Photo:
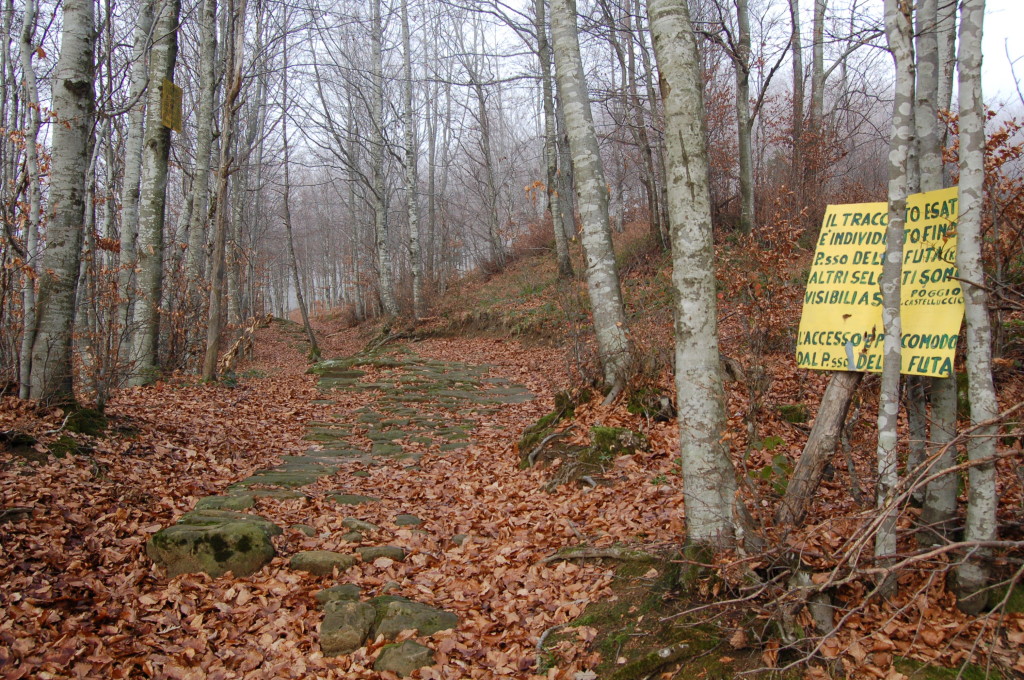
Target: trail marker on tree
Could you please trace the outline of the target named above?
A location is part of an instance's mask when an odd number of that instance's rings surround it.
[[[183,92],[182,88],[171,81],[167,79],[163,79],[161,86],[161,124],[165,127],[179,133],[182,131],[182,108]]]

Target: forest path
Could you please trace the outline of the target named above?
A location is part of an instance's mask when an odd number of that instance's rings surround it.
[[[435,652],[420,677],[548,676],[536,643],[545,631],[578,617],[588,603],[609,597],[610,569],[597,563],[541,562],[559,549],[585,541],[596,548],[641,540],[675,541],[682,532],[679,491],[651,480],[674,476],[672,430],[655,422],[650,431],[653,453],[618,459],[605,484],[591,490],[568,484],[547,494],[548,469],[519,470],[515,444],[524,428],[553,409],[555,392],[569,385],[566,352],[486,337],[423,340],[384,350],[373,365],[342,367],[366,343],[357,330],[323,329],[326,355],[343,358],[326,376],[306,375],[305,346],[294,325],[277,322],[256,334],[254,357],[240,364],[236,383],[200,384],[191,376],[175,376],[153,386],[120,390],[107,408],[113,424],[106,435],[88,439],[85,453],[28,465],[6,453],[0,458],[0,506],[27,509],[0,524],[0,664],[7,677],[320,678],[376,678],[385,640],[372,637],[352,653],[326,656],[318,632],[326,617],[318,593],[356,593],[363,605],[382,595],[399,596],[457,615],[456,628],[415,638]],[[193,510],[217,513],[217,499],[227,498],[238,511],[265,518],[283,530],[272,538],[274,557],[247,576],[186,573],[170,576],[147,555],[146,541]],[[586,626],[560,643],[554,678],[570,678],[593,663]],[[60,412],[44,423],[35,410],[21,406],[0,416],[5,428],[38,431],[60,427]],[[299,570],[292,559],[311,550],[343,554],[338,573]],[[588,404],[585,421],[620,425],[622,414]],[[322,393],[316,384],[339,380],[338,388]]]
[[[523,429],[552,409],[554,391],[567,385],[562,351],[484,338],[431,339],[352,353],[352,337],[336,345],[351,353],[314,365],[310,375],[300,376],[294,358],[297,334],[291,333],[287,352],[279,343],[259,371],[287,381],[316,381],[318,392],[302,389],[302,400],[285,411],[304,421],[303,450],[292,438],[274,461],[195,504],[199,511],[239,510],[266,518],[285,531],[272,540],[278,556],[242,582],[272,580],[286,594],[281,604],[285,622],[288,601],[299,602],[305,668],[340,677],[376,676],[396,634],[385,634],[380,612],[399,596],[402,607],[429,606],[428,616],[457,615],[457,627],[415,637],[431,651],[409,644],[416,665],[435,664],[423,677],[491,677],[498,674],[530,678],[540,667],[535,644],[545,630],[576,618],[589,602],[608,596],[609,570],[596,564],[542,564],[541,559],[589,534],[588,539],[611,544],[636,531],[637,522],[609,532],[614,522],[602,516],[615,492],[611,489],[591,493],[568,485],[551,494],[542,490],[547,472],[519,469],[514,445]],[[375,624],[360,623],[371,611],[379,612]],[[354,635],[362,644],[342,642]],[[637,507],[622,497],[621,507]],[[258,646],[265,636],[245,642]],[[413,633],[398,633],[399,642]]]

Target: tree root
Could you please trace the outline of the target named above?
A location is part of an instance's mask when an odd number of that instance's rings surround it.
[[[654,672],[667,665],[681,660],[694,654],[694,651],[688,643],[677,643],[672,645],[658,649],[645,655],[638,659],[621,667],[612,674],[612,680],[625,680],[629,678],[645,678],[653,676]]]
[[[562,550],[539,561],[539,564],[545,564],[557,561],[568,561],[580,559],[613,559],[631,562],[640,562],[657,561],[659,557],[643,551],[624,548],[603,548],[579,547]]]

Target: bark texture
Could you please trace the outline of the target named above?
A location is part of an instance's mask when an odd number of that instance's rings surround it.
[[[52,83],[53,110],[57,123],[54,127],[46,242],[41,261],[35,337],[33,342],[29,397],[33,399],[58,402],[72,402],[74,398],[71,354],[76,294],[85,218],[85,184],[90,161],[94,106],[94,8],[92,0],[64,0],[61,49]]]
[[[23,78],[24,100],[27,108],[28,126],[25,132],[25,147],[29,202],[25,234],[25,255],[26,265],[36,272],[41,206],[40,168],[37,150],[37,144],[40,122],[38,85],[32,60],[34,52],[32,45],[37,15],[37,5],[35,0],[27,0],[19,44]],[[36,293],[34,279],[27,276],[22,293],[23,331],[19,361],[19,396],[24,399],[29,397],[30,391],[32,347],[36,333],[35,316]]]
[[[582,224],[582,238],[587,264],[586,276],[598,347],[606,383],[614,388],[622,384],[630,358],[629,343],[618,275],[613,252],[608,214],[608,191],[598,145],[580,53],[576,21],[576,9],[574,0],[551,0],[551,22],[556,71],[572,156],[576,193]]]
[[[724,390],[720,376],[716,311],[716,292],[713,268],[713,245],[702,88],[696,45],[685,0],[648,0],[648,14],[661,78],[666,123],[665,158],[676,306],[675,338],[676,382],[688,541],[722,546],[734,542],[739,524],[736,520],[735,471],[721,437],[725,425]]]
[[[371,112],[371,160],[373,179],[372,190],[373,194],[375,247],[377,258],[379,297],[384,314],[389,317],[398,317],[398,307],[394,291],[392,265],[389,243],[384,157],[385,153],[385,142],[383,124],[384,101],[383,54],[383,27],[381,15],[381,0],[372,0],[371,5],[371,27],[372,63],[370,100]]]
[[[889,154],[888,215],[885,256],[880,284],[882,294],[883,354],[883,370],[881,379],[878,420],[876,507],[886,513],[875,537],[875,557],[883,564],[896,553],[896,510],[887,507],[898,482],[897,429],[901,367],[901,282],[906,204],[908,192],[907,164],[913,139],[914,66],[912,41],[913,29],[909,6],[898,0],[885,0],[885,22],[887,42],[896,66],[896,80]],[[882,591],[887,596],[894,593],[896,579],[889,577],[884,580]]]
[[[975,425],[995,419],[999,412],[992,377],[991,332],[981,253],[984,170],[984,110],[981,85],[982,37],[985,0],[963,0],[961,13],[958,84],[960,116],[960,169],[957,265],[961,279],[964,283],[967,367],[971,423]],[[979,462],[970,468],[968,502],[964,541],[989,541],[995,539],[997,526],[996,513],[998,501],[993,457],[998,427],[992,425],[976,430],[967,447],[969,460]],[[980,548],[964,559],[957,571],[958,608],[969,613],[978,613],[986,603],[989,572],[987,561],[988,551]]]
[[[134,362],[131,373],[130,384],[140,385],[155,381],[159,365],[158,353],[163,272],[165,210],[171,130],[161,124],[161,97],[164,81],[173,81],[177,52],[177,27],[181,0],[167,0],[161,4],[159,13],[155,21],[155,38],[150,55],[150,86],[148,93],[145,139],[143,147],[143,167],[139,211],[138,255],[140,293],[135,302],[134,316],[136,327],[132,337],[132,358]]]
[[[413,318],[418,321],[424,314],[424,303],[422,291],[423,267],[420,240],[418,174],[418,164],[419,150],[416,132],[416,124],[413,106],[413,88],[411,42],[408,11],[408,0],[401,0],[401,15],[403,50],[403,85],[406,193],[409,228],[409,252],[412,275]]]
[[[546,174],[545,194],[547,198],[547,207],[552,219],[552,224],[555,241],[559,278],[572,278],[573,271],[568,249],[568,242],[563,225],[562,212],[566,205],[556,185],[558,174],[557,143],[557,130],[551,70],[551,54],[547,33],[548,29],[546,17],[546,0],[535,0],[535,29],[537,36],[544,118],[544,150]]]
[[[205,274],[207,255],[207,227],[209,220],[210,172],[217,79],[216,74],[216,22],[217,0],[203,0],[200,31],[200,97],[197,118],[195,173],[193,183],[193,207],[188,231],[187,270],[191,279],[190,285],[198,287]]]
[[[119,320],[126,333],[132,324],[132,309],[135,296],[135,268],[137,257],[138,212],[142,166],[143,137],[145,128],[146,92],[148,85],[148,58],[156,4],[156,0],[141,0],[134,36],[129,92],[128,130],[125,143],[123,183],[121,197],[121,222],[118,283],[119,301]],[[131,345],[126,334],[122,346],[122,353],[125,359],[130,357]]]

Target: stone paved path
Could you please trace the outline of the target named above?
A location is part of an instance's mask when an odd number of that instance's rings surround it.
[[[276,555],[270,539],[282,529],[248,512],[258,497],[304,498],[303,487],[352,468],[351,476],[368,475],[365,469],[388,460],[401,462],[406,474],[415,474],[425,453],[443,454],[468,447],[477,424],[506,404],[522,404],[535,398],[530,391],[503,378],[488,377],[489,366],[422,358],[401,345],[322,362],[313,367],[323,398],[318,403],[330,407],[339,393],[365,397],[365,405],[307,425],[308,450],[301,455],[286,456],[278,466],[261,470],[229,487],[224,495],[204,498],[175,525],[155,534],[146,551],[171,574],[202,570],[217,576],[227,571],[254,573]],[[358,588],[341,596],[337,586],[320,592],[317,597],[326,612],[320,631],[320,645],[325,654],[344,654],[380,633],[390,640],[403,630],[417,629],[423,634],[458,625],[454,615],[400,597],[384,594],[361,603]],[[348,554],[315,549],[292,555],[290,568],[322,575],[343,571],[359,561],[405,560],[405,550],[396,546],[363,546]],[[379,657],[386,668],[404,674],[429,662],[430,654],[420,646],[406,643]],[[350,533],[342,538],[348,543],[360,543],[379,528],[355,516],[343,520]],[[378,497],[338,491],[327,497],[356,514],[358,506],[380,502]],[[395,516],[396,526],[417,527],[421,519],[408,513]],[[291,527],[312,535],[312,527]]]

